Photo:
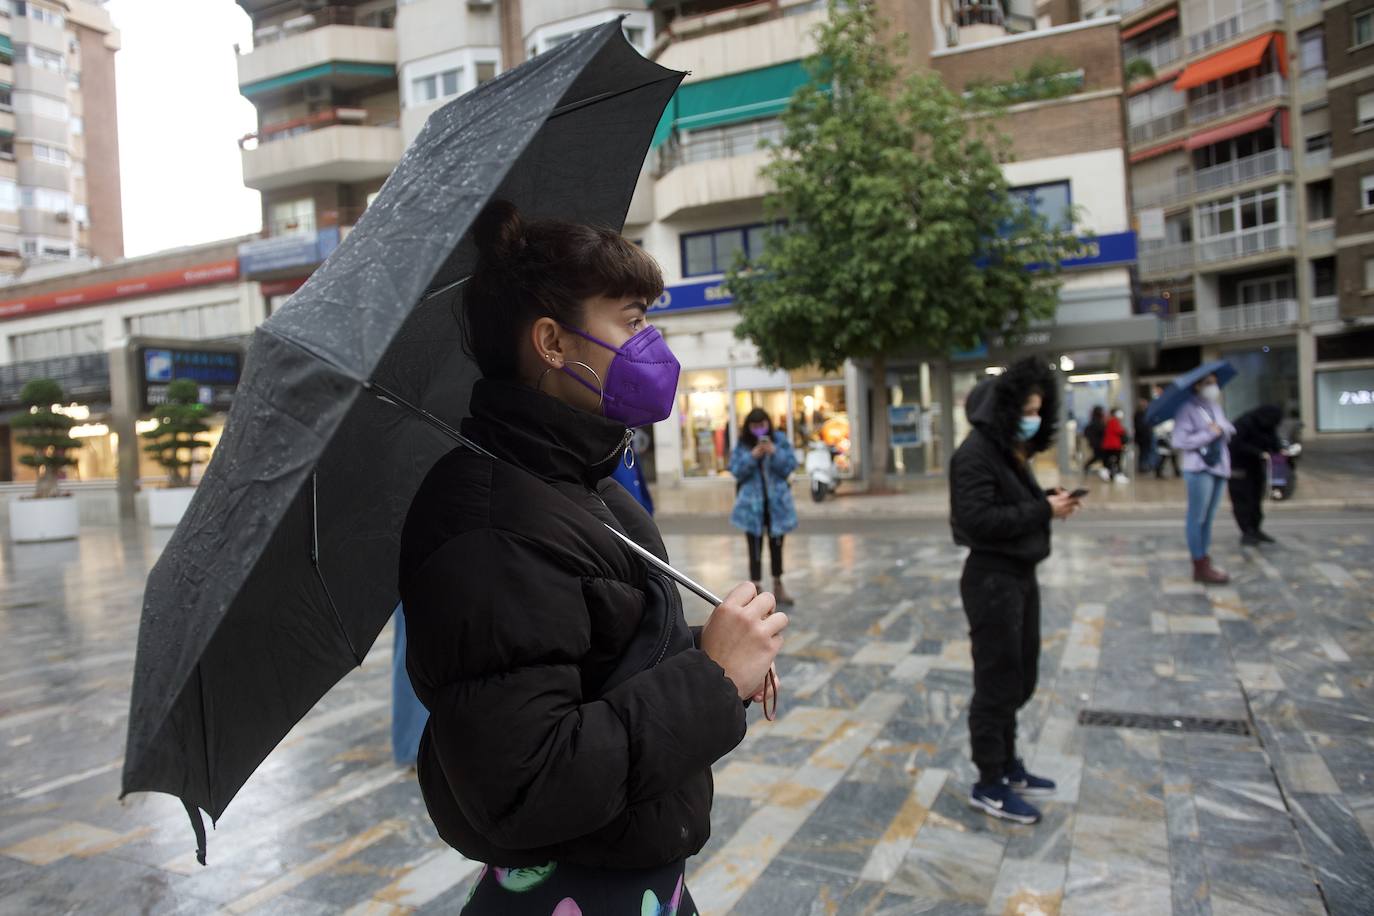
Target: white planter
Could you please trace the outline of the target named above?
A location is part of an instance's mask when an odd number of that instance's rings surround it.
[[[71,495],[43,499],[27,498],[13,498],[9,504],[11,538],[16,542],[37,542],[76,539],[79,531],[79,513],[76,499]]]
[[[155,489],[148,491],[149,518],[152,527],[177,527],[195,493],[195,487],[180,487],[165,489]]]

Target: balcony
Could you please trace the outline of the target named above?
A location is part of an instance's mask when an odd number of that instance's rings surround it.
[[[1161,71],[1171,64],[1181,59],[1184,55],[1182,39],[1176,37],[1163,42],[1158,42],[1142,50],[1128,50],[1125,54],[1128,67],[1131,60],[1142,59],[1148,62],[1155,71]]]
[[[1292,249],[1295,244],[1295,227],[1290,224],[1277,224],[1248,229],[1226,235],[1203,238],[1196,242],[1198,263],[1211,263],[1241,259],[1264,254]]]
[[[328,25],[282,37],[278,40],[266,43],[238,57],[238,76],[240,91],[247,96],[259,95],[323,77],[330,77],[339,88],[354,88],[379,79],[394,79],[397,56],[395,31],[391,29],[345,25]]]
[[[1335,223],[1333,219],[1309,222],[1306,228],[1306,244],[1309,250],[1309,254],[1333,250],[1335,246]]]
[[[1161,323],[1162,337],[1165,342],[1215,335],[1233,335],[1287,328],[1297,323],[1299,310],[1297,299],[1282,299],[1220,308],[1213,312],[1204,311],[1184,313],[1165,317]]]
[[[1335,296],[1315,297],[1310,304],[1310,322],[1315,323],[1336,321],[1340,319],[1339,299]]]
[[[1188,121],[1193,124],[1203,123],[1276,98],[1286,93],[1286,81],[1280,74],[1275,72],[1194,100],[1188,105]]]
[[[1292,172],[1292,152],[1284,147],[1194,171],[1193,182],[1196,193],[1205,193],[1240,184],[1275,174]]]
[[[1132,124],[1129,129],[1131,145],[1137,145],[1145,144],[1179,131],[1185,128],[1187,124],[1187,114],[1186,109],[1181,108],[1177,110],[1138,124]]]
[[[1244,8],[1237,14],[1212,24],[1201,31],[1188,35],[1188,46],[1190,54],[1196,53],[1268,24],[1281,23],[1284,17],[1282,3],[1266,0],[1266,2],[1252,4]]]
[[[1163,0],[1122,0],[1119,5],[1120,15],[1123,20],[1128,19],[1135,14],[1156,6],[1162,7],[1168,4]]]
[[[264,128],[260,133],[240,140],[245,185],[256,190],[269,190],[307,182],[337,182],[348,183],[387,177],[402,155],[403,143],[395,113],[366,112],[360,109],[333,109],[319,116]]]
[[[764,142],[776,142],[783,136],[783,127],[780,121],[771,118],[738,125],[695,132],[687,135],[685,140],[669,142],[659,149],[658,177],[679,166],[699,162],[722,159],[753,153],[760,150]]]
[[[698,161],[673,169],[655,182],[653,197],[656,219],[665,220],[716,209],[723,205],[762,200],[774,187],[759,174],[768,159],[768,152],[758,152],[721,159]]]
[[[1181,176],[1175,179],[1162,181],[1152,184],[1133,184],[1132,191],[1134,209],[1140,209],[1154,207],[1168,207],[1185,199],[1194,192],[1190,176]]]
[[[1035,22],[1032,17],[1005,11],[1000,3],[994,2],[959,3],[955,10],[955,21],[961,30],[981,26],[991,26],[1001,30],[1001,34],[1029,32],[1035,30]]]
[[[1142,242],[1138,254],[1139,271],[1143,274],[1168,274],[1179,275],[1190,271],[1195,261],[1194,246],[1190,243],[1176,243]]]

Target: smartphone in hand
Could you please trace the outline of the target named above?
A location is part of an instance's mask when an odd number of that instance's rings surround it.
[[[1081,499],[1091,492],[1085,488],[1079,488],[1074,490],[1069,494],[1072,499]]]

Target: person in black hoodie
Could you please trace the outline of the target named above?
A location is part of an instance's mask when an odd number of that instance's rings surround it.
[[[1231,456],[1231,475],[1227,483],[1234,516],[1242,534],[1241,541],[1244,546],[1259,546],[1266,543],[1274,543],[1274,539],[1262,530],[1263,518],[1262,504],[1266,482],[1265,455],[1282,451],[1284,447],[1278,436],[1277,429],[1283,417],[1279,406],[1262,405],[1243,414],[1235,420],[1235,435],[1227,442]]]
[[[486,864],[462,914],[636,913],[651,903],[685,916],[696,912],[684,883],[685,863],[709,838],[712,797],[711,765],[739,743],[746,730],[744,700],[760,700],[788,618],[748,582],[733,590],[700,631],[670,638],[679,613],[662,616],[657,574],[606,528],[610,525],[666,561],[666,550],[651,517],[610,475],[638,425],[666,418],[676,395],[678,365],[645,314],[663,287],[658,265],[614,231],[550,220],[524,221],[512,205],[497,202],[484,210],[473,229],[480,260],[465,290],[463,322],[467,346],[482,371],[461,430],[489,454],[457,449],[435,463],[414,498],[403,530],[399,576],[408,636],[407,667],[417,694],[430,713],[418,753],[418,778],[426,806],[441,838],[469,858]],[[636,654],[646,626],[652,651],[641,662]],[[658,649],[659,615],[667,638]]]
[[[953,455],[950,472],[951,522],[955,543],[971,548],[960,583],[960,595],[969,624],[974,668],[974,690],[969,715],[972,756],[980,777],[969,793],[970,804],[991,815],[1023,823],[1037,823],[1041,813],[1021,795],[1048,795],[1056,788],[1052,781],[1029,773],[1015,751],[1016,713],[1034,693],[1040,647],[1040,602],[1035,566],[1050,554],[1051,520],[1070,516],[1078,508],[1078,500],[1059,489],[1042,492],[1029,465],[1033,455],[1048,448],[1054,439],[1058,404],[1056,375],[1044,362],[1030,356],[1000,375],[983,381],[969,395],[965,408],[973,430]]]

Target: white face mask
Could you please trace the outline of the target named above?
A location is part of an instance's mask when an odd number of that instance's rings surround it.
[[[1214,402],[1219,401],[1221,394],[1221,388],[1216,384],[1208,384],[1201,389],[1200,394],[1205,398]]]

